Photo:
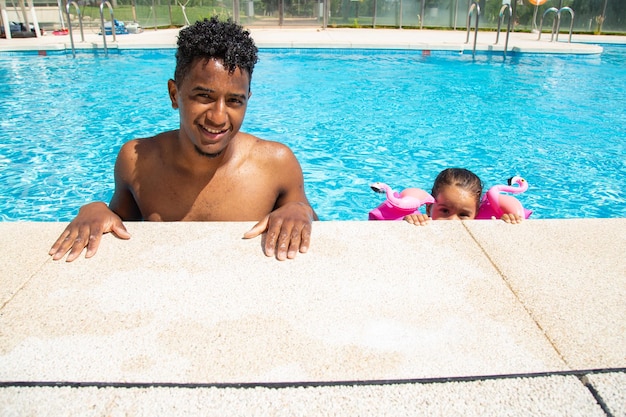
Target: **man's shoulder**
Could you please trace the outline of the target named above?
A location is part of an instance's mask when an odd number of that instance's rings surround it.
[[[281,142],[270,140],[260,138],[251,134],[243,133],[241,138],[243,147],[249,150],[253,154],[260,156],[267,157],[271,156],[278,157],[291,157],[293,154],[289,146]]]
[[[122,150],[135,152],[140,151],[148,152],[151,151],[158,151],[164,147],[170,146],[168,144],[172,143],[172,139],[176,139],[176,131],[169,131],[167,132],[163,132],[151,137],[137,138],[130,140],[122,145]]]
[[[118,161],[122,163],[134,165],[140,161],[150,161],[161,160],[160,156],[171,154],[171,149],[173,141],[170,139],[176,135],[171,132],[165,132],[151,137],[132,139],[122,145],[118,155]]]

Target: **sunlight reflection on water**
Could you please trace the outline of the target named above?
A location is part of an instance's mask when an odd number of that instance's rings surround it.
[[[451,166],[463,166],[476,172],[488,187],[517,174],[527,178],[530,190],[518,198],[534,212],[533,218],[626,217],[626,197],[621,187],[626,173],[624,150],[626,110],[626,47],[609,46],[601,58],[521,55],[504,61],[501,57],[483,56],[474,61],[456,54],[434,52],[426,58],[418,51],[396,51],[262,50],[253,77],[251,99],[243,131],[290,145],[302,164],[308,197],[322,220],[366,220],[368,211],[382,202],[382,197],[369,189],[371,182],[382,181],[399,190],[410,186],[429,190],[438,171]],[[69,221],[83,203],[112,197],[114,157],[124,141],[178,127],[178,114],[170,107],[165,83],[173,74],[174,50],[124,52],[105,58],[86,54],[74,59],[63,56],[0,56],[0,196],[0,220]]]

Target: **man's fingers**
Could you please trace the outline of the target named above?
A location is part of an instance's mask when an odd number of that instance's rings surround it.
[[[278,238],[276,248],[276,258],[279,260],[283,260],[287,259],[288,251],[290,248],[290,239],[292,236],[290,231],[283,228],[279,234],[278,233]]]
[[[114,233],[118,238],[125,239],[129,239],[131,236],[125,227],[120,218],[103,203],[92,203],[82,206],[77,217],[68,225],[49,251],[54,260],[58,260],[62,258],[67,254],[66,261],[70,262],[76,259],[86,247],[86,258],[92,257],[97,251],[103,234],[110,232]]]
[[[78,258],[85,246],[84,245],[80,246],[80,241],[78,241],[76,245],[75,243],[74,246],[72,246],[70,251],[66,258],[66,262],[71,262]],[[63,255],[59,256],[61,257],[55,258],[57,259],[61,259]]]
[[[310,246],[311,230],[311,225],[306,225],[302,230],[300,234],[300,236],[299,251],[302,253],[306,253],[308,250]]]
[[[259,235],[264,232],[267,228],[269,221],[269,215],[268,215],[263,218],[263,219],[253,226],[250,230],[245,233],[244,234],[243,238],[246,239],[253,238]]]
[[[253,238],[263,233],[262,247],[265,255],[269,257],[275,256],[277,260],[294,259],[299,252],[303,253],[308,250],[310,243],[310,238],[312,229],[310,216],[303,217],[301,213],[291,212],[284,207],[269,214],[256,224],[249,231],[244,234],[244,239]],[[292,205],[289,207],[301,207]]]
[[[69,248],[62,247],[61,250],[56,253],[53,259],[57,260],[62,258],[69,250],[66,260],[67,262],[71,262],[77,258],[85,247],[88,245],[89,241],[90,240],[82,238],[79,234],[76,238],[68,242]]]
[[[85,258],[89,258],[95,255],[99,246],[100,242],[101,242],[102,234],[91,234],[88,241],[87,246],[87,250],[85,256]]]
[[[278,260],[284,260],[286,256],[286,246],[283,250],[283,259],[279,258],[280,247],[276,247],[281,245],[281,238],[284,246],[284,239],[282,228],[283,222],[280,220],[276,220],[267,231],[265,239],[264,252],[268,257],[274,256],[275,252]]]
[[[125,239],[130,239],[131,236],[123,224],[116,224],[112,226],[111,230],[118,238]]]
[[[59,237],[54,243],[49,251],[49,255],[55,255],[63,246],[67,246],[66,252],[68,248],[69,250],[69,244],[68,242],[71,238],[68,228],[66,228]]]
[[[277,258],[284,261],[285,257],[289,259],[294,259],[299,252],[304,253],[309,249],[311,231],[310,226],[306,226],[301,229],[298,227],[292,227],[290,232],[286,231],[280,235],[278,242],[277,253]],[[280,240],[283,238],[284,236],[284,240]]]
[[[78,236],[76,233],[73,233],[68,230],[65,230],[52,247],[48,253],[53,256],[53,260],[57,260],[62,258],[73,246]]]
[[[66,262],[72,262],[82,253],[83,249],[87,248],[85,257],[88,258],[94,256],[99,246],[103,232],[102,228],[86,226],[82,226],[77,229],[66,229],[57,240],[48,253],[53,256],[53,260],[58,260],[62,258],[67,254]],[[116,235],[121,238],[128,239],[130,235],[123,225],[112,228]]]

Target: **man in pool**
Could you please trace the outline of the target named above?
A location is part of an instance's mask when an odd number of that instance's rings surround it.
[[[96,254],[103,233],[111,232],[123,239],[131,238],[122,221],[258,221],[243,237],[252,238],[266,232],[263,252],[280,260],[294,258],[298,252],[306,252],[309,246],[312,222],[318,218],[305,196],[302,169],[293,152],[283,144],[264,140],[240,131],[251,94],[250,88],[252,72],[257,60],[257,49],[248,32],[234,22],[220,22],[216,17],[193,24],[179,32],[174,80],[167,81],[172,107],[180,113],[180,128],[148,138],[132,140],[122,145],[115,164],[115,190],[110,203],[96,202],[83,206],[76,217],[66,228],[49,251],[55,261],[67,255],[67,262],[75,260],[86,247],[86,259]]]

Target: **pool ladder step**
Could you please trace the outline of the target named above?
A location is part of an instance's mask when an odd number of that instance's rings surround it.
[[[108,55],[108,50],[106,36],[106,31],[104,23],[104,7],[107,6],[110,12],[111,22],[111,31],[113,39],[113,42],[116,42],[116,31],[114,13],[111,3],[107,0],[101,0],[99,8],[101,21],[100,29],[103,37],[103,44],[105,55]],[[85,42],[83,27],[82,16],[79,5],[76,1],[72,0],[72,1],[67,2],[65,10],[68,23],[68,32],[71,44],[72,54],[75,58],[76,52],[72,28],[72,25],[70,17],[70,10],[72,5],[74,4],[79,23],[81,35],[81,42]]]
[[[471,24],[471,20],[473,13],[475,16],[475,22],[474,39],[472,51],[472,57],[475,57],[479,23],[480,7],[477,1],[473,1],[469,7],[467,18],[467,34],[465,44],[469,43]],[[505,16],[508,17],[506,35],[505,43],[503,52],[505,59],[507,54],[509,37],[511,29],[512,11],[510,4],[505,4],[500,8],[496,39],[495,44],[498,44],[501,28],[501,26]]]

